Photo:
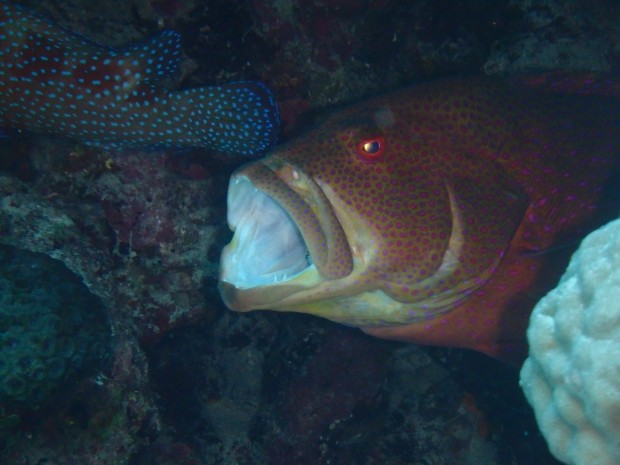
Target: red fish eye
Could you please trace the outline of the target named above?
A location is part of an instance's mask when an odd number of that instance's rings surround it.
[[[379,159],[382,155],[384,151],[385,147],[385,138],[381,136],[371,138],[362,140],[358,145],[357,150],[359,156],[365,160],[372,161]]]

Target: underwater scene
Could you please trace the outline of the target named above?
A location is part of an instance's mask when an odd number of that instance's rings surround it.
[[[0,465],[620,465],[620,3],[611,0],[0,0]]]

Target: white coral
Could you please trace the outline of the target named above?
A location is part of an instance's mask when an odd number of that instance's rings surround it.
[[[620,465],[620,220],[616,220],[588,235],[572,258],[568,268],[557,287],[540,301],[533,312],[528,330],[529,356],[521,371],[521,385],[536,414],[537,421],[551,451],[559,460],[572,465]]]

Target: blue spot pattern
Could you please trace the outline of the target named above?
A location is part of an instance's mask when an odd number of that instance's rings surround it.
[[[180,35],[173,31],[164,31],[146,43],[119,50],[101,46],[30,12],[21,6],[0,0],[0,117],[5,125],[36,131],[60,134],[79,139],[87,143],[108,147],[163,148],[203,147],[220,152],[243,155],[252,155],[264,152],[275,144],[279,121],[277,106],[270,91],[259,82],[235,82],[217,86],[171,91],[160,85],[160,81],[177,72],[180,58]]]

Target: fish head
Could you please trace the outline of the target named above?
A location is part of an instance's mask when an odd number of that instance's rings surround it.
[[[231,177],[228,195],[228,222],[235,235],[222,252],[220,279],[221,296],[229,308],[239,311],[263,309],[309,313],[354,326],[389,326],[424,320],[448,311],[488,279],[499,262],[519,221],[520,194],[510,184],[500,167],[469,155],[453,156],[456,142],[441,134],[441,122],[401,104],[397,97],[359,106],[335,115],[301,137],[279,147],[265,158],[242,166]],[[505,221],[495,221],[500,208],[506,208]]]

